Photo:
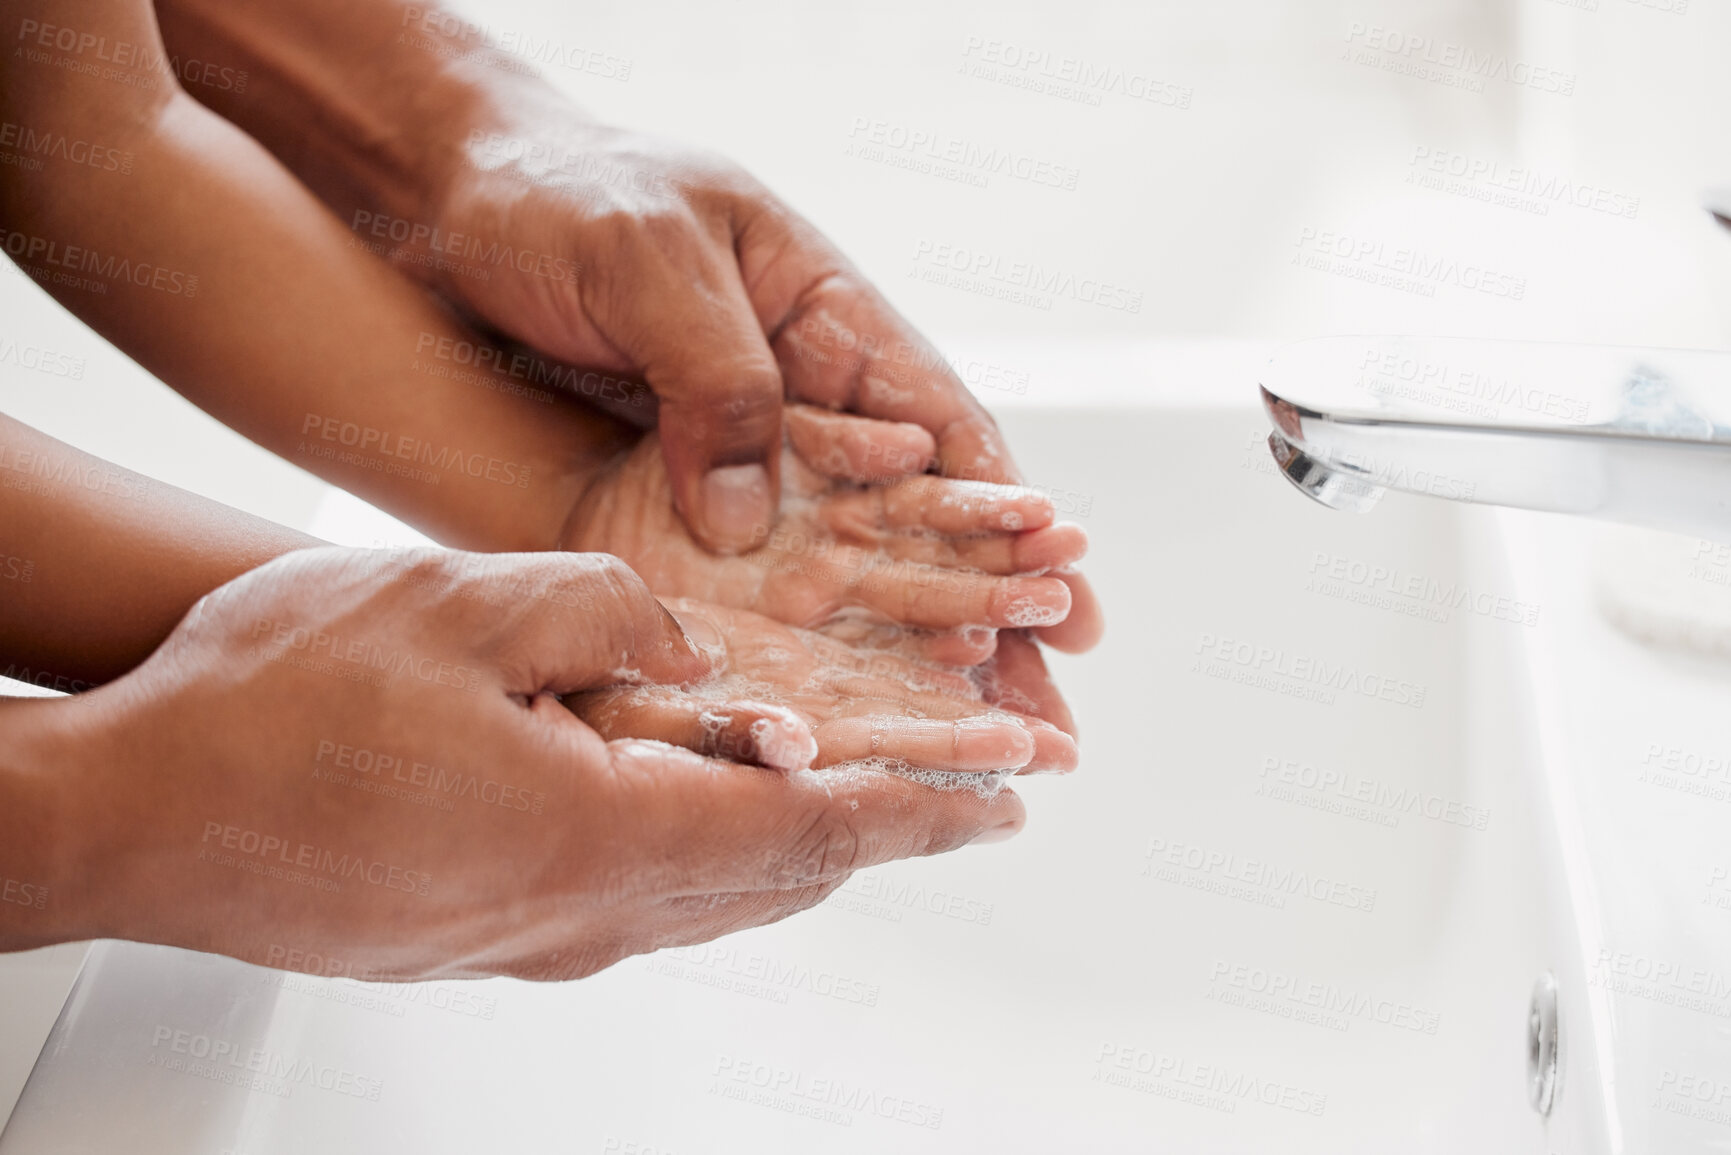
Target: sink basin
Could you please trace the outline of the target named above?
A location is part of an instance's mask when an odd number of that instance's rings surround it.
[[[1726,1119],[1731,1035],[1727,1004],[1731,804],[1647,782],[1675,749],[1723,753],[1725,675],[1686,669],[1599,629],[1568,549],[1581,523],[1391,494],[1370,514],[1349,517],[1298,499],[1268,458],[1263,417],[1246,389],[1232,406],[1162,399],[1097,408],[1006,408],[1000,417],[1032,483],[1064,493],[1095,542],[1089,564],[1110,615],[1108,638],[1093,655],[1052,660],[1083,731],[1083,769],[1071,778],[1020,782],[1031,818],[1016,840],[860,873],[824,906],[773,927],[627,961],[585,982],[543,986],[507,981],[385,986],[295,975],[161,948],[112,942],[95,948],[0,1142],[0,1153],[506,1151],[677,1153],[1054,1151],[1515,1152],[1680,1151],[1731,1138]],[[1556,1071],[1531,1069],[1534,983],[1550,974],[1557,990]],[[1550,1115],[1533,1109],[1534,1078],[1551,1075]],[[1701,985],[1700,1006],[1683,1006],[1666,982]]]

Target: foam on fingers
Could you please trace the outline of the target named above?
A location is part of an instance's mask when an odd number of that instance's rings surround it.
[[[815,728],[819,752],[815,765],[827,766],[869,758],[885,758],[947,772],[1017,771],[1036,756],[1035,737],[1017,720],[1007,715],[985,715],[954,720],[920,719],[883,715],[865,715],[833,719]]]

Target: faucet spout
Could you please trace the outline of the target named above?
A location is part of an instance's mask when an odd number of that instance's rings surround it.
[[[1448,499],[1575,514],[1731,540],[1731,353],[1443,339],[1354,337],[1297,342],[1272,358],[1262,380],[1261,397],[1273,427],[1268,444],[1281,473],[1306,495],[1340,511],[1366,512],[1390,489]]]

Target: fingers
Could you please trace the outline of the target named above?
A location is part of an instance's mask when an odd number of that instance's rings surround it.
[[[915,654],[926,661],[964,667],[976,665],[989,659],[996,650],[998,631],[989,627],[964,626],[953,630],[912,633],[912,642]]]
[[[706,760],[693,753],[653,743],[630,741],[609,744],[616,778],[640,786],[627,792],[642,802],[613,836],[628,840],[664,867],[655,880],[662,893],[690,895],[813,886],[840,879],[852,872],[897,859],[946,852],[983,836],[1012,835],[1026,820],[1022,803],[1012,790],[940,789],[890,772],[856,765],[783,774]]]
[[[816,628],[821,634],[853,647],[892,652],[914,660],[952,666],[973,666],[988,659],[995,650],[997,631],[989,627],[965,626],[950,630],[913,630],[858,609],[838,614]]]
[[[623,682],[683,683],[708,674],[709,665],[639,577],[621,560],[609,554],[557,553],[476,555],[451,551],[424,551],[403,561],[401,577],[449,615],[452,606],[472,606],[490,634],[487,647],[496,658],[509,693],[531,697],[542,692],[565,694]],[[509,611],[494,609],[503,601]]]
[[[1062,652],[1081,653],[1093,648],[1104,634],[1104,618],[1098,599],[1085,576],[1073,570],[1057,569],[1051,575],[1067,584],[1071,594],[1071,607],[1069,615],[1061,622],[1034,631],[1039,640]]]
[[[942,471],[946,476],[1001,483],[1018,481],[1017,469],[997,427],[943,358],[859,273],[837,256],[826,265],[834,271],[803,290],[775,332],[774,348],[791,397],[880,419],[918,424],[934,435]]]
[[[985,537],[950,538],[926,534],[906,533],[885,536],[879,547],[892,557],[950,568],[963,568],[1001,575],[1024,574],[1042,574],[1073,565],[1086,555],[1089,540],[1082,528],[1068,522],[1020,534],[997,534]]]
[[[1026,533],[989,538],[967,539],[957,542],[954,551],[956,563],[993,573],[1008,574],[1044,573],[1073,565],[1086,556],[1088,540],[1085,530],[1072,523],[1062,523]]]
[[[789,437],[795,451],[809,468],[828,478],[867,483],[882,483],[922,473],[934,459],[936,442],[930,433],[918,425],[863,418],[808,405],[789,404],[784,411]]]
[[[848,681],[855,696],[872,696],[888,700],[907,701],[910,694],[929,694],[953,701],[979,702],[978,689],[967,673],[937,665],[892,646],[876,649],[838,642],[825,633],[811,632],[803,635],[810,653],[822,664],[817,673],[819,680],[831,686]]]
[[[1051,499],[1030,489],[951,480],[921,475],[890,484],[836,494],[823,502],[824,520],[839,533],[868,537],[883,529],[919,529],[952,535],[1021,532],[1050,526],[1056,518]]]
[[[911,626],[943,630],[966,625],[1018,628],[1049,625],[1062,621],[1071,609],[1069,588],[1055,577],[997,577],[910,563],[899,563],[854,576],[849,593],[875,609]]]
[[[620,687],[592,692],[568,699],[566,705],[605,739],[640,738],[662,741],[710,757],[786,771],[807,769],[819,754],[819,745],[807,724],[794,712],[782,706],[749,700],[713,700],[665,687]]]
[[[783,389],[780,373],[740,279],[730,235],[682,256],[678,264],[643,274],[640,308],[624,351],[660,399],[659,428],[676,507],[695,537],[715,553],[734,554],[748,550],[769,531],[778,505]]]
[[[1012,717],[984,715],[951,721],[876,714],[835,719],[818,725],[814,731],[818,749],[816,767],[870,759],[885,759],[933,769],[972,772],[1021,769],[1034,759],[1035,737]]]
[[[1079,765],[1079,747],[1072,736],[1048,722],[1039,719],[1023,717],[1020,721],[1034,739],[1034,752],[1027,765],[1022,768],[1022,774],[1048,773],[1065,774],[1075,771]]]
[[[1077,736],[1075,722],[1067,705],[1053,683],[1036,643],[1022,632],[1000,632],[998,649],[992,660],[972,671],[985,701],[1006,710],[1044,720],[1073,738]]]

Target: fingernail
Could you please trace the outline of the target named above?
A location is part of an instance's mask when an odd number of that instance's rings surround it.
[[[723,644],[723,638],[716,626],[706,617],[692,612],[676,613],[668,612],[682,629],[688,639],[700,647],[717,647]]]
[[[959,750],[965,742],[971,756],[997,762],[993,769],[1011,769],[1026,765],[1033,757],[1036,751],[1034,735],[1017,719],[1008,715],[986,715],[961,719],[954,724],[957,731],[956,743]]]
[[[768,472],[761,463],[716,467],[706,474],[702,482],[703,520],[716,547],[740,551],[751,548],[766,531],[773,512]]]
[[[749,732],[761,761],[768,766],[790,772],[809,769],[818,753],[817,742],[807,726],[795,716],[789,714],[777,719],[761,718],[750,723]]]
[[[1021,825],[1018,821],[1011,820],[986,830],[972,840],[969,845],[979,845],[1003,842],[1015,836],[1019,832]]]

